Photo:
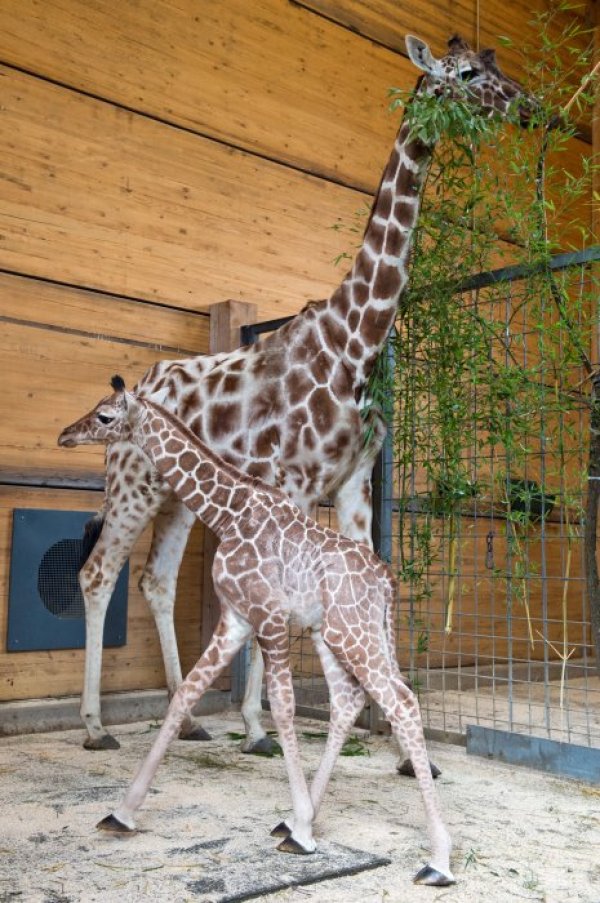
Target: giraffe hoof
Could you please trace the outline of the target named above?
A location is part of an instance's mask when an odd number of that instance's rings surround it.
[[[178,739],[184,741],[208,741],[213,740],[211,736],[205,729],[198,725],[197,727],[189,731],[188,733],[180,735]]]
[[[255,742],[246,741],[242,746],[242,753],[271,757],[275,755],[279,745],[270,737],[266,735]]]
[[[292,831],[288,826],[285,821],[281,821],[270,833],[270,836],[277,837],[287,838],[291,835]]]
[[[116,834],[131,834],[136,833],[136,829],[129,827],[120,821],[112,813],[99,822],[96,826],[98,830]]]
[[[431,886],[438,886],[443,887],[452,885],[457,882],[451,873],[445,874],[436,869],[430,865],[426,865],[417,873],[413,880],[414,884],[421,884]]]
[[[402,776],[415,777],[414,769],[410,759],[407,759],[397,766],[397,773]],[[432,777],[435,779],[439,777],[442,773],[441,771],[434,763],[430,762],[430,766]]]
[[[104,750],[113,750],[120,749],[120,744],[111,734],[105,734],[98,738],[88,737],[84,742],[83,747],[87,750],[95,751]]]
[[[308,849],[303,846],[290,835],[289,835],[277,846],[277,850],[283,852],[299,855],[309,855],[315,852],[315,849]]]

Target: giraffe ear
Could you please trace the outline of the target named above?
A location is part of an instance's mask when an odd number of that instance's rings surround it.
[[[132,427],[139,420],[140,412],[140,405],[135,396],[131,393],[125,390],[124,390],[121,397],[123,408],[125,412],[127,420]]]
[[[406,35],[405,40],[408,53],[410,59],[416,67],[430,74],[438,74],[440,69],[439,63],[433,56],[427,44],[420,39],[412,35]]]

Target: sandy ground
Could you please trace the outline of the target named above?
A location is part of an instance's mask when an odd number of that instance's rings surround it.
[[[218,852],[209,841],[229,831],[245,832],[267,851],[275,844],[268,831],[290,808],[283,760],[244,756],[226,732],[239,730],[239,715],[232,713],[205,718],[204,723],[215,738],[206,744],[175,743],[138,818],[139,833],[123,840],[97,832],[94,827],[117,800],[153,739],[155,727],[146,723],[119,727],[113,731],[123,743],[119,752],[91,753],[82,750],[80,730],[0,739],[0,903],[75,903],[198,900],[190,890],[190,879],[200,877],[207,863],[218,864]],[[410,880],[427,856],[423,809],[415,782],[395,776],[396,752],[387,737],[366,738],[368,756],[340,758],[317,826],[316,837],[390,856],[393,864],[376,870],[277,893],[259,900],[330,903],[438,903],[502,903],[525,900],[553,903],[600,903],[600,788],[467,756],[463,748],[430,743],[431,758],[444,770],[437,784],[454,845],[452,864],[458,885],[443,889],[416,887]],[[307,769],[315,768],[324,741],[302,739]],[[187,854],[175,864],[164,855],[167,845],[179,844]],[[321,731],[324,725],[298,720],[298,731]]]

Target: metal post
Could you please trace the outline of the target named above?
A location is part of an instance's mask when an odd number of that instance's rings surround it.
[[[372,536],[374,549],[381,559],[390,565],[392,561],[393,449],[393,413],[384,442],[375,463],[372,478],[372,509],[373,513],[372,528]],[[369,705],[369,730],[373,733],[377,733],[380,728],[381,713],[380,708],[372,699]],[[387,342],[384,350],[387,360],[388,372],[394,373],[395,360],[393,343],[390,337]]]

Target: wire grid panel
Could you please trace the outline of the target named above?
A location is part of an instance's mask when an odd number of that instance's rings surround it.
[[[530,419],[523,447],[516,450],[490,443],[483,426],[469,433],[474,439],[461,462],[471,488],[457,504],[443,505],[444,487],[434,484],[435,464],[428,457],[438,445],[427,440],[436,429],[436,399],[422,388],[427,379],[415,380],[422,397],[400,399],[425,420],[414,434],[409,456],[394,443],[394,477],[387,490],[393,520],[386,542],[391,551],[391,564],[401,578],[397,638],[399,661],[418,691],[425,726],[431,730],[465,735],[468,723],[587,746],[600,747],[600,678],[597,672],[586,591],[583,549],[583,518],[589,438],[589,393],[584,374],[576,364],[558,369],[556,356],[531,325],[531,283],[518,278],[463,293],[456,302],[477,313],[487,304],[486,316],[501,326],[503,362],[522,368],[539,383],[539,408],[525,413]],[[597,283],[589,265],[579,263],[554,274],[561,292],[587,300],[579,308],[581,316],[589,315],[589,299],[597,301]],[[426,347],[410,348],[397,366],[426,369],[429,361]],[[536,315],[554,321],[553,343],[570,341],[551,304]],[[474,413],[480,400],[475,382],[470,388]]]

